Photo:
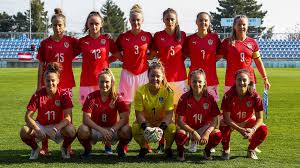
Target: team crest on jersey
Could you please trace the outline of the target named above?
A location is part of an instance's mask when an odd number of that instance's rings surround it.
[[[252,105],[251,101],[247,101],[246,104],[247,107],[251,107]]]
[[[161,38],[161,41],[165,41],[165,38]]]
[[[211,39],[209,39],[208,42],[209,45],[212,45],[213,44],[213,40]]]
[[[198,43],[195,41],[193,41],[192,44],[196,45]]]
[[[69,43],[67,42],[65,42],[64,45],[65,48],[69,48]]]
[[[252,49],[252,44],[248,43],[247,46],[248,48]]]
[[[101,44],[105,44],[106,42],[106,40],[105,39],[101,39]]]
[[[141,36],[141,39],[142,41],[146,41],[146,37],[145,36]]]
[[[192,104],[187,104],[188,109],[189,108],[192,108]]]
[[[204,103],[203,105],[203,109],[206,110],[209,108],[209,104],[208,103]]]
[[[129,41],[130,39],[131,38],[126,38],[126,41]]]
[[[164,98],[163,97],[159,97],[159,102],[162,104],[164,102]]]
[[[48,46],[49,49],[52,49],[52,46]]]
[[[55,100],[55,105],[59,107],[60,105],[61,107],[61,104],[60,100]]]
[[[85,44],[89,45],[89,42],[85,42]]]

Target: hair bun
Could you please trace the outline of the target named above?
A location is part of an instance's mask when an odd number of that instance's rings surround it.
[[[62,13],[62,12],[61,8],[55,8],[54,11],[56,15],[61,15]]]
[[[62,65],[60,63],[54,62],[52,62],[48,64],[47,67],[47,71],[49,72],[58,73],[59,74],[62,70]]]

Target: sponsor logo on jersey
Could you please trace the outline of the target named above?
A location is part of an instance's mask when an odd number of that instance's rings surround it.
[[[161,38],[161,41],[165,41],[165,38]]]
[[[196,45],[198,43],[195,41],[193,41],[192,44]]]
[[[129,38],[124,39],[127,41],[128,41],[131,39]]]
[[[252,49],[252,44],[248,43],[247,46],[248,48]]]
[[[252,105],[251,101],[247,101],[246,104],[247,107],[251,107]]]
[[[189,108],[192,108],[192,104],[187,104],[188,109]]]
[[[164,98],[163,97],[159,97],[159,102],[162,104],[164,102]]]
[[[208,42],[209,45],[212,45],[213,44],[213,40],[211,39],[209,39]]]
[[[55,100],[55,105],[59,107],[61,106],[61,104],[60,100]]]
[[[88,45],[89,45],[89,42],[83,42]]]
[[[101,44],[105,44],[106,42],[106,40],[105,39],[101,39]]]
[[[208,103],[204,103],[203,105],[203,109],[206,110],[209,108],[209,104]]]
[[[52,46],[48,46],[49,49],[52,49]]]
[[[142,41],[146,41],[146,37],[145,36],[141,36],[141,39]]]
[[[64,45],[65,48],[69,48],[69,43],[67,42],[65,42]]]

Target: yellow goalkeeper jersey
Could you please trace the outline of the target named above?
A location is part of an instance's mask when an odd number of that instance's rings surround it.
[[[151,124],[153,126],[159,126],[162,120],[165,116],[167,111],[169,111],[174,110],[173,99],[174,94],[172,90],[168,89],[164,86],[161,87],[159,91],[156,95],[152,95],[149,90],[149,84],[145,84],[138,89],[135,95],[134,102],[134,106],[136,111],[142,112],[144,117],[145,117],[147,123]]]

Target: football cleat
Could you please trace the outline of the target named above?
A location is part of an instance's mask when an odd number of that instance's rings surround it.
[[[141,148],[139,152],[138,158],[143,159],[144,159],[147,153],[148,153],[148,149],[146,148]]]
[[[62,159],[70,159],[70,152],[69,154],[68,149],[61,146],[61,150],[60,148],[61,152]]]
[[[230,158],[230,152],[228,152],[222,151],[221,159],[224,160],[229,160]]]
[[[255,150],[248,150],[247,155],[247,157],[255,160],[258,160],[258,158],[256,154]]]
[[[190,145],[189,149],[187,150],[192,153],[198,152],[197,151],[197,143],[193,141]]]
[[[112,149],[110,144],[105,144],[105,154],[110,155],[112,155],[113,154]]]
[[[211,154],[210,150],[209,150],[205,148],[203,151],[203,156],[205,160],[213,160],[213,156],[212,158]]]
[[[36,149],[32,149],[31,152],[29,159],[31,160],[35,160],[38,159],[40,149],[38,146]]]
[[[157,149],[157,153],[159,154],[163,154],[164,152],[164,144],[159,144],[159,145]]]

